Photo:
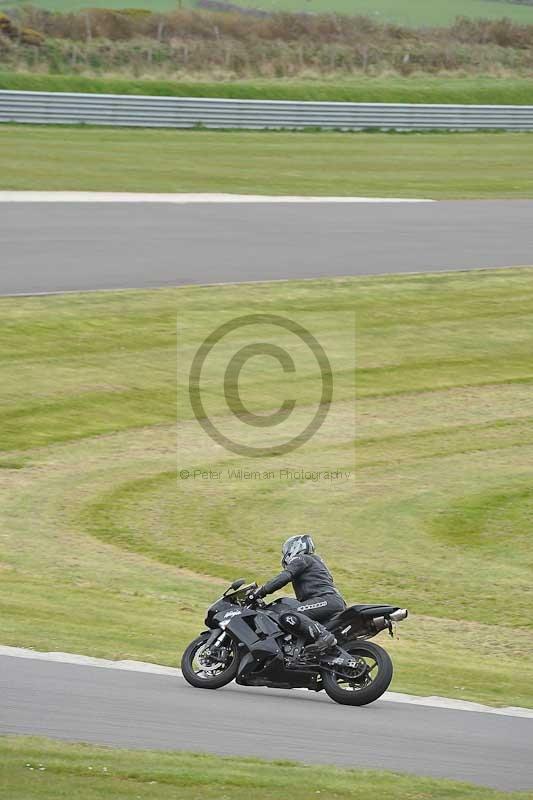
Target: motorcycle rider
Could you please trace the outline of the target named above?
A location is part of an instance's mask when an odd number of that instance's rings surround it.
[[[291,582],[297,599],[301,604],[293,611],[286,612],[279,617],[283,628],[297,634],[305,633],[312,642],[306,646],[305,652],[313,655],[326,652],[337,644],[336,637],[321,624],[346,608],[346,604],[334,584],[332,576],[323,560],[315,552],[315,547],[312,537],[308,534],[290,536],[282,546],[282,563],[283,571],[252,593],[253,598],[262,598],[282,588]]]

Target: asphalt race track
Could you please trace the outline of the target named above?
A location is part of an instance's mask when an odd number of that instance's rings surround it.
[[[5,656],[0,656],[0,733],[28,734],[126,747],[194,751],[340,765],[344,767],[373,767],[464,780],[506,790],[533,788],[533,719],[409,705],[382,701],[361,709],[336,705],[324,695],[298,691],[289,692],[261,689],[244,689],[233,684],[215,692],[191,688],[180,678]]]
[[[145,203],[0,203],[0,294],[6,294],[144,287],[349,275],[533,265],[533,201],[457,201],[415,204],[373,203],[343,204],[244,204],[207,203],[178,205]]]

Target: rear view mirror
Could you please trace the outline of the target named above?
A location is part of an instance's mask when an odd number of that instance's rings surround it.
[[[238,579],[232,583],[230,588],[235,591],[245,584],[247,580],[243,579]]]

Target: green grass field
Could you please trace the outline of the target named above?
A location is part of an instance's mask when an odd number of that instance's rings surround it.
[[[270,11],[286,10],[296,12],[328,12],[333,11],[339,13],[371,15],[382,21],[394,22],[412,26],[450,24],[458,16],[466,16],[474,18],[501,18],[506,17],[522,23],[533,23],[533,8],[496,0],[439,0],[430,3],[424,0],[233,0],[234,3],[249,7],[255,7]],[[114,8],[147,8],[165,11],[178,7],[177,0],[91,0],[91,7]],[[32,5],[62,11],[77,10],[88,6],[85,0],[33,0]],[[10,0],[4,4],[11,7],[17,6],[17,0]],[[183,0],[183,6],[193,6],[192,0]]]
[[[61,128],[42,126],[2,125],[0,129],[0,190],[69,190],[153,192],[223,192],[238,193],[447,198],[529,198],[533,196],[533,137],[527,133],[426,134],[251,132],[144,130],[68,127]]]
[[[389,800],[453,800],[527,800],[533,797],[532,793],[503,793],[463,783],[402,775],[395,773],[305,766],[285,761],[267,762],[249,758],[243,759],[149,751],[130,751],[83,745],[65,744],[34,738],[3,737],[0,741],[0,779],[5,795],[10,800],[65,800],[75,797],[91,800],[196,800],[203,798],[209,800],[248,800],[252,796],[258,800],[277,800],[288,795],[295,800],[307,800],[321,796],[331,800],[365,800],[369,795],[383,797]]]
[[[441,0],[430,2],[423,0],[333,0],[270,0],[236,0],[237,4],[269,10],[284,10],[296,12],[324,12],[335,11],[339,13],[370,15],[382,21],[398,23],[415,27],[425,25],[446,25],[452,23],[457,16],[465,16],[473,18],[500,18],[505,17],[524,23],[533,23],[533,9],[496,0]]]
[[[349,601],[406,603],[413,614],[394,643],[382,636],[396,663],[395,691],[445,695],[496,704],[533,706],[531,648],[533,471],[533,408],[531,344],[533,335],[533,269],[481,272],[0,299],[2,334],[0,342],[0,571],[0,640],[3,644],[177,664],[180,650],[201,629],[205,608],[230,580],[241,575],[262,581],[278,569],[280,541],[290,532],[311,529]],[[272,459],[247,460],[226,452],[204,436],[186,403],[183,380],[176,377],[176,320],[180,321],[180,354],[190,354],[197,347],[199,332],[233,316],[266,311],[290,316],[302,312],[312,315],[312,331],[335,352],[339,384],[327,426],[304,448],[275,461],[278,467],[355,470],[355,478],[334,483],[299,480],[176,480],[176,398],[180,468],[274,468]],[[281,373],[259,360],[254,372],[247,374],[247,395],[260,411],[279,407]],[[357,313],[356,399],[353,394],[353,341],[344,317]],[[300,404],[312,403],[314,390],[303,373],[296,386]],[[213,395],[212,411],[224,423],[227,409],[223,400]]]
[[[240,80],[207,82],[112,78],[0,72],[0,90],[66,92],[201,97],[219,97],[243,99],[265,99],[356,102],[490,104],[533,105],[533,80],[526,78],[465,77],[457,78],[431,77],[418,75],[407,79],[398,77],[318,80],[266,80],[248,81]]]

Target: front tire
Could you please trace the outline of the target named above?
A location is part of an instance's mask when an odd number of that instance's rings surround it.
[[[374,702],[386,691],[390,684],[393,676],[393,665],[389,654],[378,645],[366,641],[362,642],[352,642],[343,648],[356,659],[363,659],[367,666],[362,675],[358,675],[351,680],[340,676],[330,671],[322,671],[322,678],[324,689],[331,699],[340,704],[360,706]],[[354,675],[358,672],[354,670]]]
[[[218,670],[210,672],[200,669],[196,665],[196,658],[209,639],[212,633],[204,633],[188,645],[183,654],[181,662],[181,668],[183,676],[188,683],[196,688],[213,689],[218,689],[228,684],[235,679],[238,671],[239,659],[235,643],[231,639],[228,646],[229,651],[228,660],[223,663]]]

